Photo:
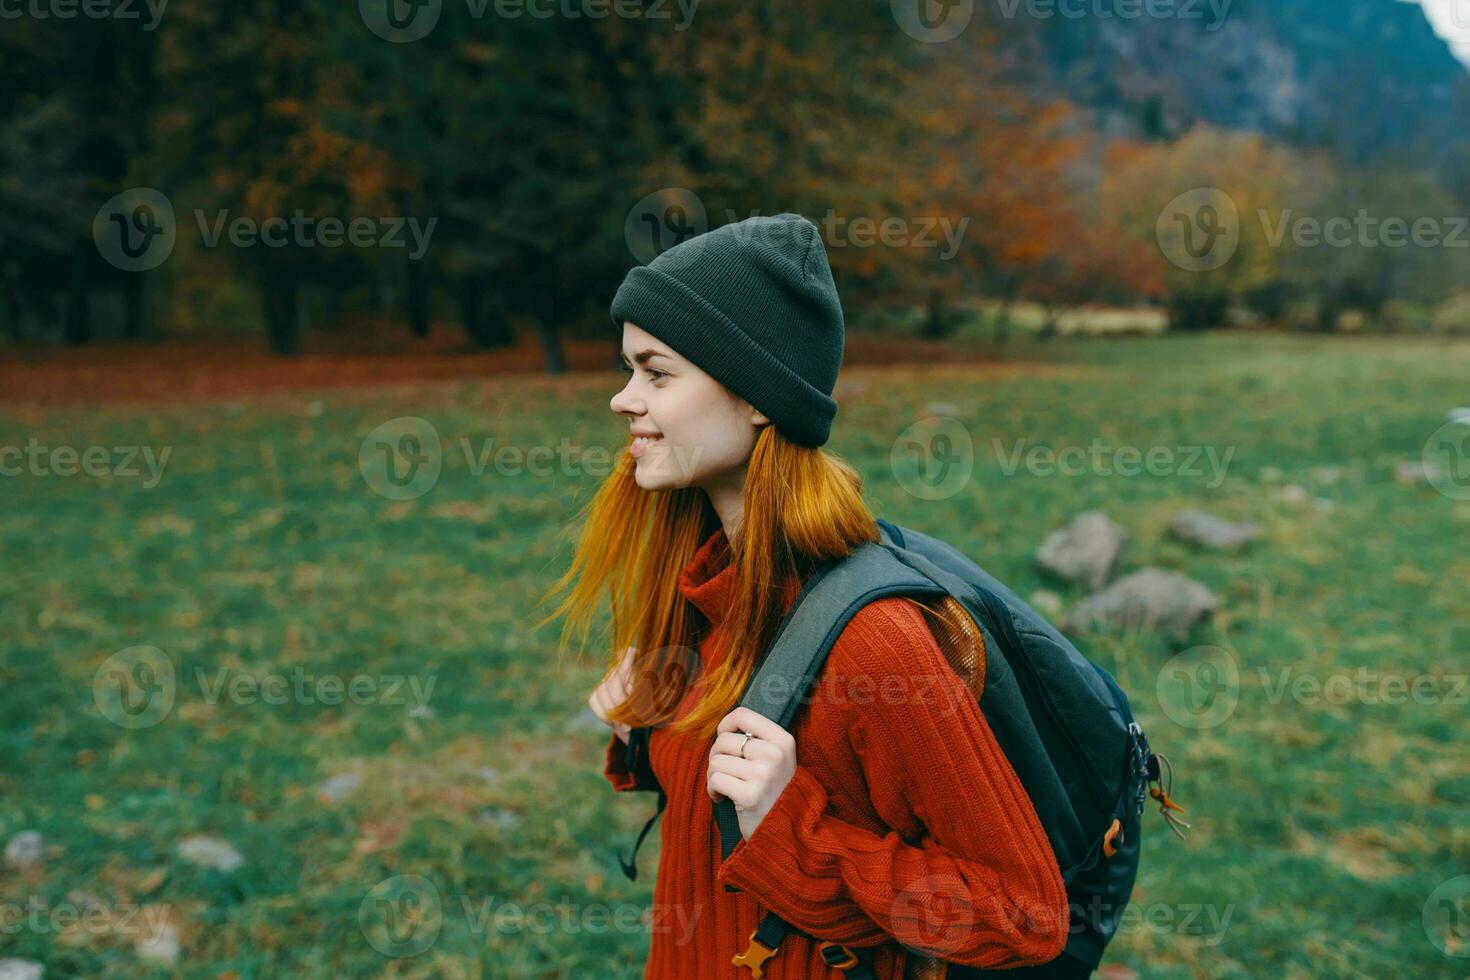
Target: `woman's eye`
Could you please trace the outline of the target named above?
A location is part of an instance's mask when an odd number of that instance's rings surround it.
[[[667,376],[667,372],[663,372],[655,369],[647,368],[647,372],[652,376],[653,380],[657,381]],[[634,373],[634,369],[629,365],[622,362],[619,366],[623,373],[628,374]]]

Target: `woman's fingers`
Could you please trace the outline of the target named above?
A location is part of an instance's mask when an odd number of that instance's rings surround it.
[[[751,803],[749,788],[745,782],[727,773],[715,772],[710,774],[707,783],[708,792],[714,802],[719,802],[723,798],[728,798],[739,807],[749,807]]]
[[[743,731],[752,733],[756,738],[763,739],[782,746],[793,739],[790,733],[772,720],[745,706],[739,706],[724,717],[716,728],[719,733]]]
[[[712,745],[711,756],[725,755],[737,758],[754,759],[764,756],[773,747],[757,736],[747,741],[743,732],[721,732]]]
[[[590,695],[587,703],[590,709],[599,720],[608,725],[626,743],[630,735],[631,727],[624,723],[614,723],[610,721],[610,713],[628,699],[628,682],[632,669],[635,648],[629,647],[625,652],[622,660],[611,676],[604,679]]]

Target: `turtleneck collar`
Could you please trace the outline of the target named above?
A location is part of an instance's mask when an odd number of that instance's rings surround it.
[[[723,527],[718,527],[681,571],[678,581],[678,591],[699,609],[714,626],[721,623],[735,590],[735,566],[732,561],[732,553]]]
[[[681,571],[678,581],[678,591],[702,612],[713,627],[718,627],[724,620],[734,596],[736,588],[736,568],[732,560],[732,553],[723,527],[718,527],[697,551]],[[783,591],[783,609],[789,609],[801,587],[801,582],[793,577]]]

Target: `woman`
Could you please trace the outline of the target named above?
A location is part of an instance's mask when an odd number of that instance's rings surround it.
[[[688,240],[629,272],[611,304],[629,380],[609,405],[628,422],[632,445],[588,506],[573,564],[554,589],[573,588],[553,616],[568,613],[563,640],[579,625],[583,645],[603,587],[610,593],[614,657],[588,705],[611,728],[604,773],[616,790],[658,790],[667,794],[646,978],[792,978],[842,976],[822,955],[821,943],[839,943],[860,952],[874,978],[941,974],[921,953],[978,968],[1026,967],[1052,962],[1067,939],[1068,909],[1062,879],[1038,817],[967,687],[940,649],[925,608],[905,598],[880,599],[863,608],[845,627],[791,731],[738,704],[781,618],[815,565],[880,537],[854,469],[823,449],[837,406],[831,397],[842,355],[844,318],[816,226],[794,213],[748,219]],[[712,804],[727,797],[735,804],[743,839],[723,862]],[[753,939],[765,913],[773,911],[793,927],[772,954]],[[623,746],[632,727],[651,727],[646,765],[628,770]]]

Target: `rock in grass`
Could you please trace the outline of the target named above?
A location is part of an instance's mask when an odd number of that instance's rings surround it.
[[[357,789],[361,780],[359,775],[354,773],[344,773],[333,776],[325,781],[318,790],[319,796],[325,801],[333,804],[342,802],[352,795]]]
[[[1413,462],[1402,462],[1395,468],[1395,480],[1402,485],[1413,485],[1424,482],[1432,482],[1438,480],[1443,475],[1435,463]]]
[[[16,958],[2,958],[0,962],[0,980],[42,980],[44,968],[40,962]]]
[[[1205,586],[1181,574],[1157,568],[1146,568],[1122,578],[1083,601],[1064,621],[1063,629],[1076,634],[1097,627],[1135,627],[1165,632],[1182,641],[1203,620],[1213,614],[1217,606],[1216,598]]]
[[[156,931],[139,937],[135,945],[135,953],[142,960],[172,965],[177,963],[181,950],[180,938],[176,926],[163,922]]]
[[[179,842],[177,848],[180,857],[199,866],[225,872],[234,871],[244,864],[244,857],[229,843],[219,838],[202,835],[193,835]]]
[[[1043,569],[1071,582],[1095,589],[1100,588],[1112,578],[1118,566],[1127,538],[1127,531],[1098,511],[1079,514],[1067,527],[1052,533],[1044,541],[1036,555],[1036,562]]]
[[[1028,602],[1036,611],[1049,618],[1054,619],[1062,614],[1063,606],[1063,600],[1057,593],[1046,589],[1039,589],[1031,595]]]
[[[6,866],[18,869],[36,867],[42,864],[44,859],[44,841],[41,834],[34,830],[25,830],[14,835],[5,847],[4,856]]]
[[[1218,550],[1234,550],[1261,535],[1261,527],[1249,522],[1230,522],[1205,512],[1196,510],[1186,510],[1176,516],[1170,526],[1171,533],[1181,539],[1197,545]]]

